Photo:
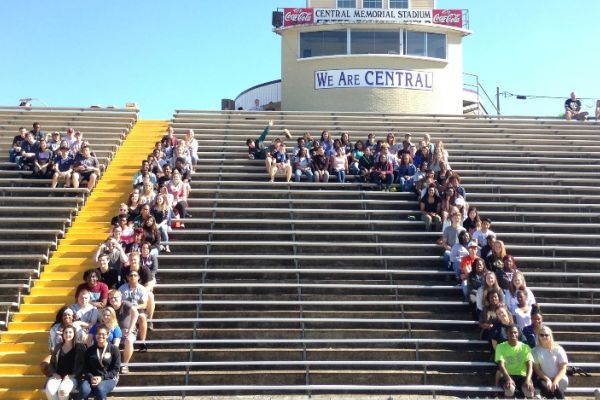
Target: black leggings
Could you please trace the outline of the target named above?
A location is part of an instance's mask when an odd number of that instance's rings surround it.
[[[180,201],[175,205],[173,207],[177,212],[179,214],[180,218],[185,218],[187,206],[187,202],[183,201]]]

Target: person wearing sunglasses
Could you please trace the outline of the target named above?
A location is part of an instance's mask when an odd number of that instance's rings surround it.
[[[563,348],[559,344],[554,341],[552,330],[546,326],[542,326],[538,334],[538,344],[533,350],[533,354],[534,362],[533,367],[536,375],[535,386],[540,389],[541,395],[545,398],[552,398],[565,399],[565,394],[568,384],[568,379],[566,374],[568,362],[567,354]]]
[[[137,310],[139,314],[137,322],[139,330],[139,335],[138,349],[142,352],[147,351],[147,346],[145,342],[148,326],[148,321],[147,312],[149,296],[148,291],[139,281],[140,279],[140,275],[138,271],[131,270],[127,276],[127,282],[122,285],[119,289],[124,300],[132,304]]]
[[[122,293],[118,290],[114,289],[109,292],[109,303],[111,308],[115,311],[118,323],[122,333],[123,354],[122,359],[121,374],[129,373],[128,364],[133,354],[135,342],[136,342],[137,330],[136,326],[139,315],[136,307],[129,302],[122,299]]]

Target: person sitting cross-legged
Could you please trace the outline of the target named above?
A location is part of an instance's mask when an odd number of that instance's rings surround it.
[[[588,115],[588,112],[581,111],[582,106],[581,102],[577,97],[575,92],[571,92],[570,97],[566,100],[564,105],[565,109],[565,116],[566,120],[570,120],[574,119],[582,121],[585,121]]]

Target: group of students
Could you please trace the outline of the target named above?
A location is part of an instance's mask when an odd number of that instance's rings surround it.
[[[95,257],[98,267],[86,271],[83,276],[84,282],[77,287],[74,304],[62,307],[57,314],[49,335],[49,354],[42,362],[42,369],[49,378],[44,389],[48,399],[68,399],[73,389],[78,386],[78,399],[86,399],[90,396],[104,400],[117,384],[120,374],[129,373],[128,364],[136,348],[141,352],[147,351],[146,337],[149,330],[153,330],[152,320],[155,308],[154,291],[158,269],[158,255],[160,251],[170,251],[169,247],[161,244],[167,242],[171,221],[186,215],[186,202],[189,191],[189,181],[196,160],[197,146],[190,146],[194,132],[187,132],[185,139],[178,140],[170,128],[133,178],[133,189],[127,202],[120,205],[118,212],[112,219],[110,236],[98,248]]]
[[[283,174],[289,183],[293,178],[298,183],[303,177],[310,182],[327,182],[332,174],[337,182],[344,183],[350,174],[355,181],[375,183],[378,190],[411,192],[420,189],[428,170],[444,175],[449,168],[447,161],[449,155],[441,141],[433,144],[429,135],[425,134],[422,140],[415,145],[411,142],[411,133],[405,133],[401,142],[397,142],[395,134],[391,132],[387,134],[385,140],[377,140],[374,134],[368,134],[366,140],[351,141],[349,134],[344,132],[337,138],[333,138],[328,130],[322,131],[320,138],[313,138],[309,131],[297,139],[296,146],[288,153],[285,141],[278,137],[274,138],[269,145],[264,144],[272,126],[272,121],[257,139],[248,138],[246,142],[249,158],[263,160],[270,182],[273,182],[277,174]],[[290,132],[284,129],[285,137],[291,138]]]
[[[150,254],[148,243],[144,243],[140,252],[132,249],[128,254],[120,242],[111,238],[100,246],[97,253],[98,268],[86,270],[83,276],[84,282],[77,287],[75,293],[76,303],[60,308],[50,329],[48,344],[49,354],[42,362],[42,370],[49,377],[44,390],[48,399],[68,399],[72,390],[78,386],[78,399],[86,399],[91,395],[98,399],[104,399],[116,386],[120,374],[129,373],[128,364],[136,346],[139,351],[147,351],[146,337],[154,309],[153,289],[156,282],[155,275],[158,269],[158,261],[155,255]],[[122,357],[119,348],[123,349]]]
[[[433,177],[433,182],[426,185],[420,201],[423,218],[429,231],[434,222],[438,231],[442,230],[442,237],[437,241],[444,249],[443,259],[444,267],[454,272],[457,284],[461,287],[464,298],[471,305],[473,317],[479,322],[482,338],[488,340],[494,353],[494,359],[498,366],[495,383],[503,389],[505,397],[513,397],[515,393],[530,397],[534,397],[534,388],[538,388],[545,398],[563,398],[569,382],[566,375],[568,360],[564,349],[554,341],[551,328],[543,324],[543,316],[532,291],[527,286],[524,274],[518,268],[514,257],[507,253],[505,245],[492,230],[492,221],[488,218],[481,218],[476,207],[469,207],[466,201],[466,192],[459,185],[459,180],[448,179],[441,181]],[[429,208],[429,204],[437,204],[437,208]],[[449,173],[450,178],[455,174]]]
[[[68,128],[63,136],[57,131],[48,134],[43,131],[40,123],[35,122],[30,131],[23,127],[19,128],[19,133],[14,138],[9,153],[9,161],[14,162],[19,170],[31,171],[32,178],[52,179],[51,187],[55,189],[60,181],[64,181],[64,187],[78,188],[82,182],[87,182],[88,189],[93,188],[101,172],[98,160],[92,151],[89,142],[83,139],[82,133],[72,128]]]

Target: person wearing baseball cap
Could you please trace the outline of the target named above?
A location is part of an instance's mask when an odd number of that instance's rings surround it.
[[[460,264],[460,280],[461,286],[465,300],[468,301],[468,282],[467,280],[470,272],[471,272],[474,262],[479,259],[478,252],[479,249],[477,241],[471,240],[467,245],[468,254],[462,257]]]
[[[61,140],[60,136],[60,132],[56,131],[55,131],[48,135],[47,142],[49,148],[55,153],[58,149],[60,146]]]

